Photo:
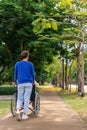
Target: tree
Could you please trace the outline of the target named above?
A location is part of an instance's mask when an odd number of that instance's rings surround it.
[[[38,1],[28,0],[26,0],[26,2],[22,0],[21,1],[17,0],[12,0],[14,1],[8,0],[3,0],[5,1],[0,1],[0,44],[1,50],[0,48],[1,60],[1,64],[3,67],[0,67],[1,68],[1,74],[2,72],[3,74],[2,70],[4,71],[5,70],[4,68],[3,70],[5,64],[5,69],[6,67],[9,71],[12,65],[12,69],[13,71],[13,67],[16,61],[20,59],[19,53],[20,54],[22,50],[28,49],[30,52],[30,59],[35,65],[36,75],[44,75],[46,76],[41,76],[45,79],[47,78],[46,66],[51,62],[52,62],[53,53],[54,53],[53,45],[47,43],[47,41],[43,41],[43,43],[38,37],[32,30],[33,30],[33,28],[31,24],[35,18],[35,11],[40,12],[41,8],[39,8],[39,4]],[[2,52],[2,45],[3,47],[3,52],[4,52],[5,49],[6,54],[5,54],[6,58],[4,59],[3,60],[4,54]],[[12,73],[8,73],[11,74],[10,78],[12,75]],[[52,47],[52,51],[51,49]]]
[[[73,41],[76,46],[76,53],[78,57],[77,56],[78,62],[78,91],[80,91],[81,95],[84,95],[84,48],[82,48],[82,71],[81,73],[80,65],[80,61],[79,56],[80,58],[81,47],[84,47],[84,44],[87,39],[85,34],[84,31],[84,27],[86,26],[87,16],[87,9],[86,11],[87,5],[85,0],[77,1],[79,0],[65,0],[57,1],[51,0],[49,3],[53,5],[53,8],[51,5],[50,10],[50,12],[52,8],[54,10],[52,10],[53,12],[51,13],[47,12],[47,14],[40,12],[42,13],[37,13],[38,18],[33,23],[34,26],[38,25],[38,28],[34,28],[34,32],[42,33],[46,30],[53,29],[53,30],[58,31],[60,27],[62,27],[62,36],[57,33],[59,32],[56,32],[55,38],[53,37],[53,33],[51,39],[53,38],[56,41],[58,38],[63,40],[67,39],[68,40],[72,38]],[[44,1],[45,7],[47,1]],[[67,31],[68,35],[66,35],[66,33]],[[61,14],[60,12],[61,10]],[[49,35],[48,37],[50,37]]]

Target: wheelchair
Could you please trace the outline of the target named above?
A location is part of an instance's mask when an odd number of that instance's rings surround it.
[[[37,116],[39,114],[40,108],[40,97],[38,91],[38,87],[33,86],[31,96],[30,98],[29,109],[30,110]],[[17,97],[17,86],[16,88],[16,92],[12,95],[11,102],[11,112],[14,118],[15,115],[16,117],[16,111]],[[31,105],[33,101],[34,103],[34,107],[33,109],[32,104],[30,107],[30,103]],[[23,109],[22,107],[20,111],[24,110]]]

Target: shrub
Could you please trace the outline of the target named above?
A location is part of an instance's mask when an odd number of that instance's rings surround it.
[[[16,87],[0,87],[0,95],[13,95],[16,91]]]

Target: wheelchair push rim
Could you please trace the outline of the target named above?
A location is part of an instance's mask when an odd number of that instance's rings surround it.
[[[40,98],[38,94],[39,93],[36,93],[35,100],[35,112],[34,112],[36,116],[39,114],[40,108]]]
[[[17,95],[18,94],[14,93],[11,99],[11,112],[14,117],[16,114],[16,103]]]

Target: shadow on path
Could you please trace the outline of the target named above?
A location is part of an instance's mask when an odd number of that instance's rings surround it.
[[[86,130],[87,128],[87,127],[83,121],[74,110],[63,101],[61,99],[57,94],[55,91],[46,91],[41,90],[40,92],[41,108],[40,112],[38,116],[39,117],[34,117],[36,116],[32,113],[30,113],[29,118],[28,120],[25,120],[18,122],[14,116],[13,118],[11,114],[9,114],[4,117],[0,118],[0,130],[31,130]]]

